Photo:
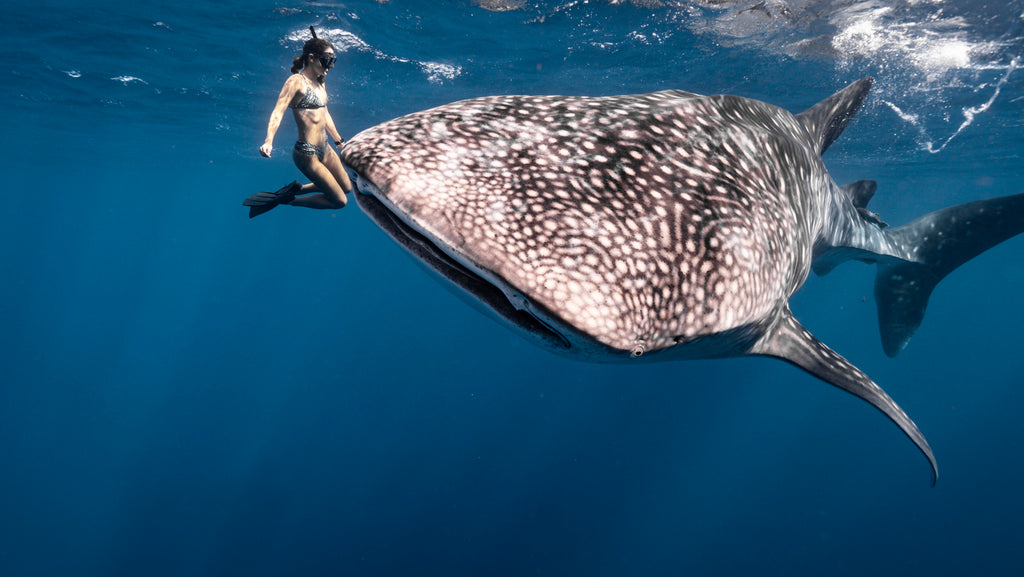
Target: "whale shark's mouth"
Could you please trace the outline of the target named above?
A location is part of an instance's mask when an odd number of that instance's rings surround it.
[[[572,348],[570,340],[522,306],[516,307],[504,291],[453,258],[429,238],[411,226],[371,192],[375,187],[365,179],[359,178],[354,196],[357,204],[374,222],[394,240],[411,254],[419,264],[461,290],[455,291],[460,297],[471,296],[465,300],[475,306],[483,305],[484,312],[492,314],[550,347],[567,350]]]

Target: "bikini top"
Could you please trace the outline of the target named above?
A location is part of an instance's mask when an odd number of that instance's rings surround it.
[[[290,106],[292,109],[316,109],[325,107],[325,102],[320,97],[305,75],[300,74],[301,75],[306,85],[306,90],[299,102]]]

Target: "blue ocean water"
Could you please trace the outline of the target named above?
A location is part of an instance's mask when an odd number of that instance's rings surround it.
[[[299,176],[286,153],[267,160],[257,154],[277,92],[312,25],[335,43],[340,62],[328,81],[331,113],[345,137],[396,116],[462,98],[500,93],[613,95],[671,88],[754,97],[799,112],[863,75],[877,82],[863,111],[825,157],[839,183],[868,177],[880,183],[871,208],[895,225],[950,204],[1024,191],[1024,3],[971,0],[567,1],[233,1],[198,3],[43,0],[6,7],[0,53],[0,102],[6,112],[0,151],[7,194],[0,208],[0,379],[0,576],[351,575],[1020,575],[1024,571],[1020,451],[1024,448],[1020,295],[1024,290],[1024,239],[1013,239],[957,270],[934,293],[924,325],[903,355],[889,360],[879,346],[872,293],[873,269],[854,262],[808,282],[791,303],[801,322],[879,382],[923,429],[939,460],[940,482],[930,489],[928,466],[899,431],[869,406],[783,363],[757,358],[646,365],[588,365],[539,350],[473,310],[429,277],[353,206],[330,213],[285,207],[250,221],[239,202],[253,191],[275,189]],[[277,149],[286,151],[295,134],[290,117],[277,135]]]

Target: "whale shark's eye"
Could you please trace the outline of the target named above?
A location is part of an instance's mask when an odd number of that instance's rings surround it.
[[[637,343],[631,351],[631,357],[636,358],[641,357],[646,351],[645,346],[641,343]]]

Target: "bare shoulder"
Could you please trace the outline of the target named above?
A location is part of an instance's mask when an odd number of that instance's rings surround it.
[[[303,86],[303,82],[299,74],[291,74],[286,80],[284,84],[284,88],[292,90],[296,90]]]
[[[293,74],[286,79],[281,90],[278,101],[278,105],[280,106],[293,100],[296,96],[296,94],[302,90],[303,84],[298,74]]]

